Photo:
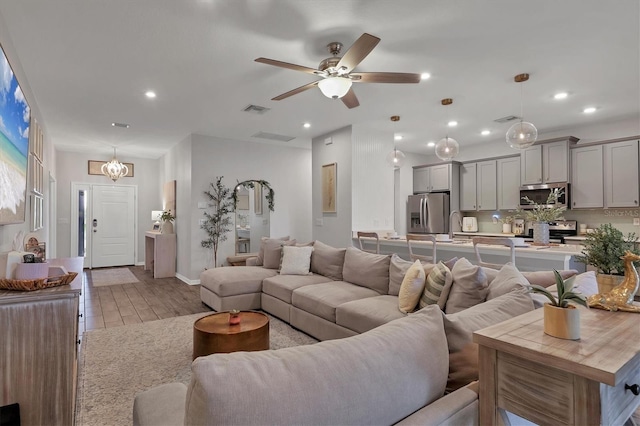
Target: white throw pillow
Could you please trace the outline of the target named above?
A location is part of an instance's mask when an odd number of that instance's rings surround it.
[[[300,247],[292,246],[282,246],[282,262],[280,272],[281,275],[309,275],[311,259],[311,255],[313,251],[313,247],[309,246]]]
[[[416,307],[423,292],[425,285],[426,275],[423,267],[420,261],[416,260],[406,273],[400,288],[398,298],[400,312],[407,313],[413,312]]]

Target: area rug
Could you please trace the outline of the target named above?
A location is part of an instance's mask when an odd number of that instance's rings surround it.
[[[128,268],[124,267],[125,268],[114,268],[95,270],[91,270],[90,274],[91,274],[92,283],[93,287],[116,285],[140,282]]]
[[[193,321],[209,313],[200,313],[193,315],[178,317],[119,327],[89,331],[84,333],[79,362],[78,401],[76,424],[83,426],[123,425],[132,424],[132,414],[134,397],[137,393],[163,383],[178,382],[189,383],[191,373],[193,328]],[[274,349],[316,343],[316,339],[296,330],[276,318],[270,316],[270,347]]]

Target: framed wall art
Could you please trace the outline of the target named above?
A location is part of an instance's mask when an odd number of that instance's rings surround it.
[[[322,165],[322,213],[336,213],[337,211],[336,207],[337,179],[337,163]]]

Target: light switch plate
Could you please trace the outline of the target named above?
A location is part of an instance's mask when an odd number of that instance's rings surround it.
[[[206,224],[206,219],[199,219],[199,225],[202,226]]]
[[[316,226],[323,226],[323,219],[319,218],[321,219],[316,219],[315,222]]]
[[[198,208],[201,209],[206,209],[208,206],[207,202],[198,202]]]
[[[640,218],[633,218],[633,225],[638,226],[640,226]]]

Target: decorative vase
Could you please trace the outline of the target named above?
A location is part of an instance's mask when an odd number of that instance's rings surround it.
[[[503,225],[502,223],[502,233],[510,234],[512,231],[511,226],[512,225],[508,223],[504,223]]]
[[[241,321],[240,312],[239,310],[231,310],[229,313],[229,325],[239,325]]]
[[[173,234],[174,232],[174,227],[172,222],[170,221],[163,221],[161,225],[161,233],[164,234]]]
[[[598,291],[600,294],[609,292],[615,287],[622,283],[622,282],[626,278],[622,275],[614,275],[598,273],[596,275],[596,279],[598,286]]]
[[[566,308],[562,308],[546,303],[544,306],[544,333],[551,336],[563,339],[572,340],[580,340],[580,314],[579,309],[572,305],[570,305]]]
[[[549,224],[546,222],[533,222],[533,243],[537,245],[549,245]]]

